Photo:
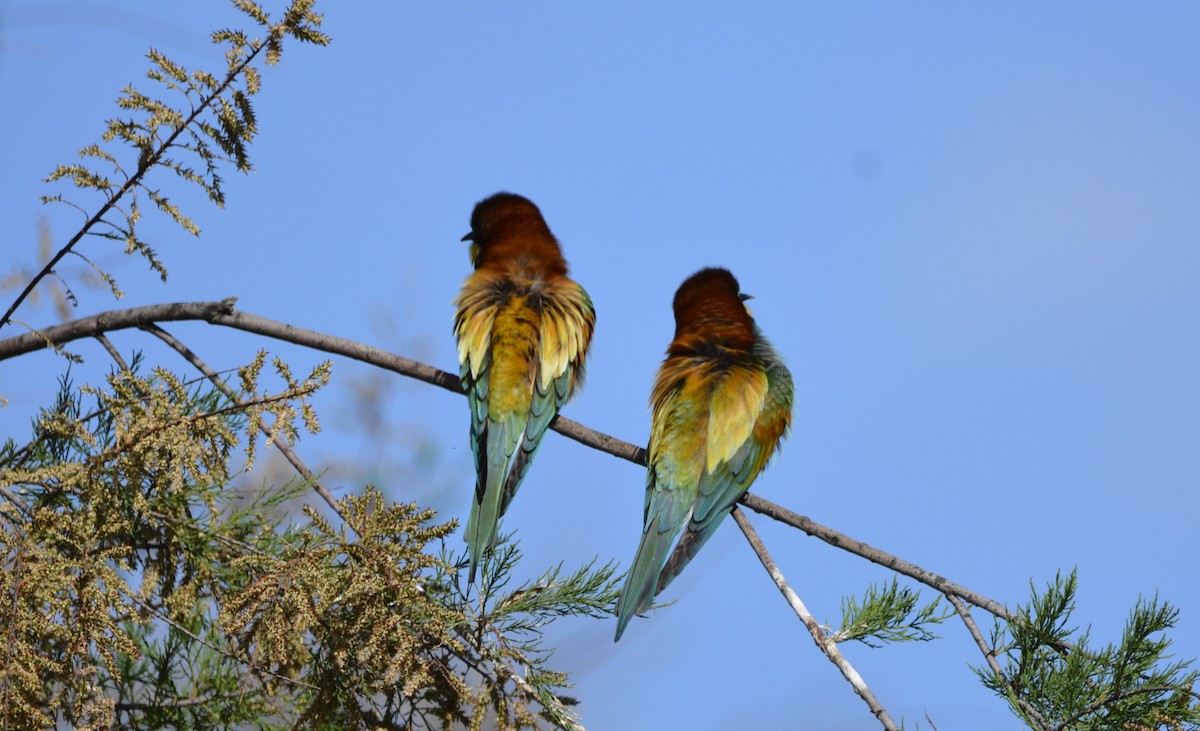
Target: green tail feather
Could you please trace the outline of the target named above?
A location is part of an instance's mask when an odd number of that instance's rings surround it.
[[[633,616],[649,609],[655,596],[660,572],[665,562],[678,530],[659,530],[661,514],[653,519],[647,526],[617,604],[617,614],[618,622],[614,641],[619,641],[629,621]]]
[[[478,565],[482,562],[483,556],[496,543],[498,523],[506,505],[504,500],[505,484],[517,439],[508,436],[514,425],[492,423],[487,436],[486,452],[487,456],[485,486],[482,497],[476,492],[465,533],[470,555],[469,583],[473,583]],[[517,435],[524,431],[519,429]]]
[[[699,531],[692,530],[691,526],[685,531],[678,544],[663,567],[657,579],[656,593],[661,593],[683,570],[715,532],[722,519],[730,512],[725,509],[718,518],[707,524]]]
[[[472,509],[467,523],[465,536],[470,554],[469,583],[474,583],[477,567],[481,562],[486,551],[490,549],[495,542],[499,518],[499,507],[501,490],[498,486],[488,487],[482,501],[477,500],[473,502]]]

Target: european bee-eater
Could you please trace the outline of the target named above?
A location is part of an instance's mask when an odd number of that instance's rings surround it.
[[[708,268],[695,273],[681,285],[674,296],[675,334],[655,378],[650,400],[652,410],[643,535],[617,604],[617,641],[632,616],[649,609],[655,597],[684,569],[762,470],[791,424],[793,391],[791,375],[776,352],[756,326],[735,277],[726,269]]]
[[[478,202],[471,215],[471,230],[462,240],[471,242],[470,258],[474,268],[456,299],[455,330],[463,386],[468,396],[471,414],[470,439],[478,476],[465,536],[469,547],[471,583],[484,554],[496,541],[498,523],[523,480],[550,422],[582,382],[585,358],[593,332],[595,313],[587,292],[570,277],[559,245],[536,206],[523,196],[502,192]]]

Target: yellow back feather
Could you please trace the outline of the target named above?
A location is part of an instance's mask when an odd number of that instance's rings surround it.
[[[765,404],[768,387],[767,376],[763,370],[750,367],[733,367],[714,389],[710,401],[706,451],[706,471],[710,474],[715,472],[719,464],[729,461],[750,437]]]

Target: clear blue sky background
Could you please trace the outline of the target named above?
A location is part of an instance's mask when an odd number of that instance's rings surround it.
[[[1100,641],[1114,640],[1134,600],[1157,593],[1182,607],[1176,650],[1185,659],[1200,654],[1200,596],[1195,579],[1200,451],[1200,42],[1200,6],[1189,3],[1058,5],[871,4],[812,6],[754,3],[615,2],[587,8],[553,3],[337,3],[324,6],[330,48],[291,47],[265,78],[252,176],[228,175],[229,208],[189,207],[205,234],[197,241],[156,215],[142,225],[173,274],[164,287],[136,260],[106,259],[129,293],[119,305],[102,292],[84,292],[80,315],[120,306],[235,296],[246,311],[373,344],[455,371],[450,302],[469,268],[462,236],[475,201],[503,188],[536,200],[599,311],[589,381],[566,415],[628,441],[646,442],[648,385],[673,330],[670,300],[681,279],[703,265],[729,266],[753,295],[756,318],[789,363],[797,384],[794,434],[754,491],[1011,605],[1072,565],[1081,573],[1080,622]],[[878,728],[849,687],[813,646],[730,521],[665,597],[679,602],[640,621],[614,646],[612,621],[570,622],[552,632],[559,667],[572,671],[588,728]],[[121,86],[142,80],[150,44],[190,66],[221,67],[207,31],[243,22],[223,3],[31,2],[0,3],[2,269],[33,262],[38,216],[47,216],[60,242],[78,220],[38,205],[39,179],[100,135]],[[354,388],[369,369],[338,359],[334,384],[318,403],[328,431],[299,445],[308,462],[393,460],[370,477],[398,500],[417,499],[464,518],[471,484],[463,398],[390,375],[381,409],[394,441],[356,439]],[[556,561],[630,560],[639,537],[644,471],[551,434],[505,523],[519,529],[530,573]],[[950,729],[1011,729],[1019,725],[966,667],[981,659],[960,624],[947,624],[942,641],[877,650],[843,648],[894,717]],[[786,575],[819,619],[837,622],[840,598],[889,577],[886,571],[752,515]],[[30,412],[49,399],[62,362],[45,355],[0,365],[0,434],[22,436]],[[198,324],[171,327],[217,368],[236,367],[265,346],[303,369],[322,356]],[[187,366],[134,332],[113,339],[183,372]],[[101,349],[81,343],[91,382],[109,365]],[[31,324],[54,320],[45,306],[20,311]],[[97,240],[83,250],[100,257],[110,250]]]

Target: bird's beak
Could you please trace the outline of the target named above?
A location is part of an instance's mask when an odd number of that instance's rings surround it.
[[[744,293],[739,294],[739,298],[744,302],[755,298],[752,295]]]
[[[470,231],[459,240],[462,241],[474,241],[475,233],[474,231]]]

